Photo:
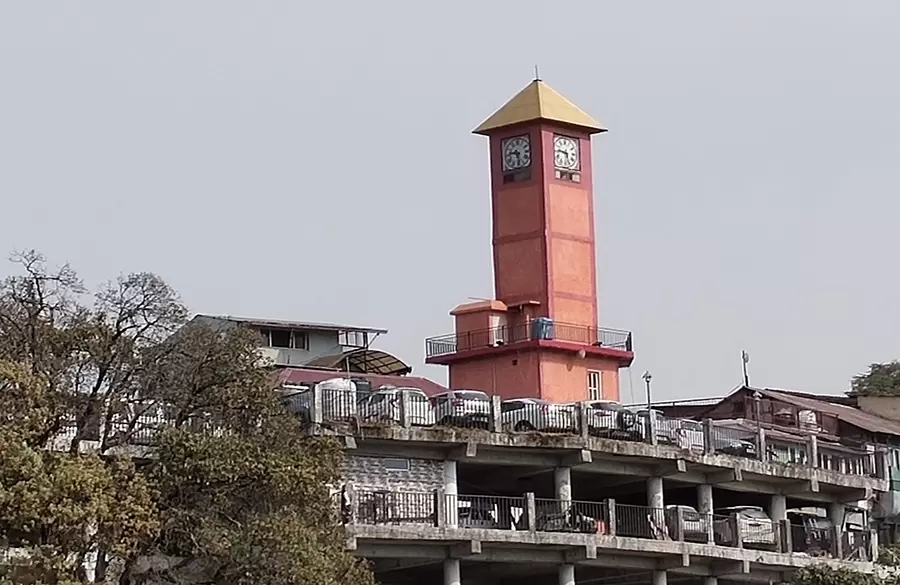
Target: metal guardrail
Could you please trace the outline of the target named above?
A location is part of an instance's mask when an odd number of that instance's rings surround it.
[[[439,357],[465,351],[516,344],[522,342],[541,340],[554,340],[628,351],[633,351],[632,333],[630,331],[553,321],[548,319],[536,319],[530,322],[514,325],[502,325],[496,327],[449,334],[426,339],[426,358]]]
[[[701,514],[686,506],[669,506],[665,508],[620,504],[611,499],[603,501],[590,501],[538,498],[532,493],[515,496],[445,494],[441,489],[430,492],[378,491],[351,491],[340,516],[344,524],[408,525],[532,532],[565,532],[655,540],[701,543],[727,547],[803,553],[815,556],[862,561],[871,559],[871,537],[869,532],[842,532],[834,527],[816,529],[781,521],[743,517],[739,515]]]

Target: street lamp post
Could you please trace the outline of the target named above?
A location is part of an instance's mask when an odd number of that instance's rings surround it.
[[[642,377],[645,383],[646,388],[646,392],[647,408],[649,412],[652,408],[651,387],[651,382],[652,376],[649,371],[645,371]]]

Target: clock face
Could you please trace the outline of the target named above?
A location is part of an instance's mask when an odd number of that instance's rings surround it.
[[[578,170],[580,167],[580,157],[579,140],[572,138],[558,135],[554,137],[554,163],[557,168],[569,170]]]
[[[523,135],[506,139],[502,143],[502,166],[504,171],[516,170],[530,166],[531,160],[530,140],[528,135]]]

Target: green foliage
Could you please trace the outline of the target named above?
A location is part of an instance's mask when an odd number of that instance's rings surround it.
[[[878,564],[889,567],[900,567],[900,544],[890,544],[881,547],[878,554]]]
[[[864,396],[900,396],[900,360],[886,363],[874,363],[870,365],[868,372],[853,377],[851,381],[851,395]]]
[[[334,440],[304,437],[296,421],[279,405],[270,374],[260,367],[254,337],[242,328],[221,332],[185,323],[187,312],[174,291],[155,275],[143,273],[123,276],[91,296],[68,265],[52,272],[37,253],[15,256],[22,273],[0,282],[0,555],[14,546],[20,558],[0,567],[0,584],[45,582],[55,584],[117,581],[123,585],[155,580],[180,581],[184,567],[201,568],[208,582],[256,585],[372,585],[373,579],[365,565],[344,550],[345,539],[327,485],[336,483],[343,451]],[[152,436],[152,450],[135,463],[129,446],[137,436]],[[160,570],[146,570],[158,558],[175,559]],[[95,575],[84,568],[97,556]]]
[[[789,585],[900,585],[900,580],[896,577],[878,577],[874,575],[862,573],[845,567],[836,569],[825,565],[815,565],[799,571],[789,583]]]

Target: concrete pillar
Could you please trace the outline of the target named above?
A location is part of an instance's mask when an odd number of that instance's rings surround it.
[[[771,496],[769,514],[770,518],[775,522],[779,522],[783,520],[787,519],[787,511],[786,496],[781,494],[776,494]]]
[[[554,472],[554,476],[555,494],[557,499],[563,502],[571,502],[572,498],[571,477],[571,468],[567,467],[557,467]]]
[[[400,394],[399,407],[399,417],[401,426],[405,428],[410,428],[413,413],[411,411],[411,401],[409,391],[403,388],[399,393]]]
[[[835,526],[838,531],[842,531],[844,522],[846,509],[844,503],[832,503],[828,505],[828,517]]]
[[[831,553],[837,558],[843,558],[843,528],[846,511],[846,506],[842,503],[832,503],[828,505],[828,517],[834,525],[834,549]]]
[[[648,507],[650,508],[651,522],[652,526],[662,533],[656,537],[658,538],[668,534],[668,529],[666,524],[664,495],[663,486],[663,479],[660,477],[652,477],[647,479],[648,501]]]
[[[652,585],[667,585],[667,575],[666,571],[653,571],[652,576]]]
[[[575,568],[573,564],[564,564],[559,567],[558,576],[558,581],[559,585],[576,585],[575,576]]]
[[[711,484],[701,484],[697,486],[698,510],[707,532],[707,543],[714,543],[714,527],[713,516],[714,510],[713,489]]]
[[[311,393],[310,414],[310,419],[313,424],[321,424],[324,418],[323,397],[322,387],[318,384],[315,384],[310,392]]]
[[[458,493],[457,480],[457,462],[454,460],[445,460],[443,466],[443,476],[444,492],[446,500],[446,526],[455,528],[458,524],[458,504],[457,497]]]
[[[446,559],[444,562],[444,585],[461,585],[460,568],[460,559]]]
[[[652,477],[647,479],[648,499],[648,507],[652,508],[663,509],[665,504],[664,501],[663,478],[659,477]]]
[[[501,417],[502,408],[501,407],[501,397],[496,395],[491,396],[490,418],[489,429],[492,432],[503,432]]]
[[[757,457],[762,461],[768,461],[768,452],[766,436],[765,429],[761,425],[758,429],[757,444]]]
[[[706,576],[704,580],[704,585],[718,585],[718,577],[714,576]]]

